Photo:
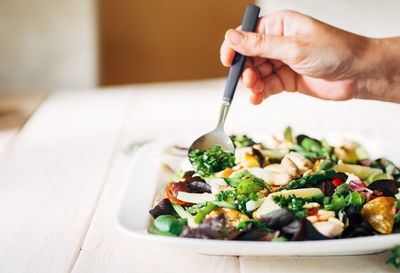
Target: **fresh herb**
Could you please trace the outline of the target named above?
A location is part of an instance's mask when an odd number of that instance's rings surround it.
[[[175,216],[169,215],[159,215],[154,221],[154,228],[159,231],[165,233],[169,233],[177,236],[178,235],[182,232],[183,228],[187,223],[187,219],[177,218]]]
[[[215,200],[218,201],[229,201],[233,202],[234,199],[237,195],[235,191],[231,190],[225,190],[227,191],[222,191],[219,193],[215,195]]]
[[[335,170],[329,169],[331,170],[323,170],[313,174],[312,175],[304,176],[296,180],[291,181],[289,184],[281,188],[280,190],[287,189],[285,190],[301,188],[312,186],[314,186],[320,182],[324,180],[329,180],[334,178],[336,174]]]
[[[338,212],[348,206],[353,205],[357,210],[361,209],[365,202],[365,201],[361,194],[357,192],[353,192],[348,185],[344,183],[335,189],[335,191],[332,197],[328,197],[324,198],[324,207],[325,209],[334,211]]]
[[[386,264],[390,264],[397,268],[398,269],[400,269],[400,246],[396,246],[392,251],[392,255],[386,262]]]
[[[216,145],[213,149],[207,150],[201,150],[197,149],[189,152],[189,159],[195,169],[196,169],[197,173],[204,177],[207,177],[215,173],[231,167],[235,166],[235,158],[233,153],[229,152],[223,151],[220,145]]]
[[[253,193],[247,194],[239,194],[236,190],[232,190],[230,191],[223,191],[216,195],[215,199],[219,202],[222,201],[226,201],[235,205],[237,210],[247,214],[248,212],[246,208],[246,203],[251,200],[255,200],[254,201],[258,200],[258,198],[257,194]]]
[[[287,198],[283,196],[274,196],[273,195],[272,200],[276,203],[282,208],[286,208],[292,211],[293,213],[299,217],[305,217],[307,214],[307,209],[306,209],[302,207],[310,201],[302,198],[298,198],[293,195],[291,195],[287,197]]]
[[[207,203],[198,203],[200,204],[195,204],[189,207],[186,207],[186,212],[187,210],[190,214],[194,215],[198,213],[200,209],[201,209],[205,207]]]
[[[236,148],[249,147],[253,146],[253,145],[257,143],[252,139],[246,135],[232,135],[231,138]]]

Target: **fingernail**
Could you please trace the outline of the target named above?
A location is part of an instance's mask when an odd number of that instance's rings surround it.
[[[243,40],[244,39],[244,35],[240,32],[235,30],[230,30],[227,34],[229,40],[232,44],[236,45],[240,44]]]

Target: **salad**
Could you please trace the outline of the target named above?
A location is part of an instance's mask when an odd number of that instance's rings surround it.
[[[149,228],[149,232],[160,235],[207,239],[233,240],[280,241],[323,240],[400,233],[400,215],[399,211],[400,199],[398,192],[400,185],[400,169],[392,162],[384,158],[372,159],[361,145],[353,141],[345,140],[341,146],[332,146],[323,139],[318,139],[302,134],[295,136],[289,126],[284,132],[282,139],[272,137],[264,142],[258,142],[246,135],[235,135],[231,136],[236,148],[234,153],[227,152],[217,146],[209,150],[190,150],[187,157],[191,164],[183,164],[166,186],[164,196],[157,201],[150,213],[154,220]],[[188,151],[178,147],[184,154]]]

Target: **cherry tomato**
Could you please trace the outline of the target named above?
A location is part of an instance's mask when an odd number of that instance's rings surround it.
[[[343,185],[343,181],[342,180],[338,178],[333,178],[335,179],[331,179],[333,180],[331,181],[334,186],[337,187],[341,185],[342,183]]]
[[[307,216],[313,216],[318,215],[318,208],[310,208],[312,209],[308,209],[307,214]]]

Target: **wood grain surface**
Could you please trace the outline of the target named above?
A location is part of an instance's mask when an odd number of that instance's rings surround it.
[[[82,93],[56,94],[49,96],[15,138],[0,163],[0,214],[2,218],[0,229],[0,272],[168,272],[174,273],[201,272],[324,272],[397,272],[385,263],[389,252],[367,256],[327,257],[262,257],[208,256],[161,245],[154,242],[138,241],[117,230],[114,220],[130,158],[127,149],[131,144],[183,133],[199,134],[211,129],[216,121],[224,81],[202,81],[197,82],[143,85]],[[378,112],[386,116],[398,116],[400,112],[398,105],[359,101],[336,103],[326,102],[291,94],[283,94],[270,99],[260,107],[252,107],[247,101],[247,92],[240,87],[226,126],[229,132],[267,132],[280,130],[290,122],[296,129],[306,132],[310,130],[359,132],[367,134],[372,138],[397,138],[400,134],[400,125],[384,126],[374,114]],[[350,110],[361,114],[346,118]]]

